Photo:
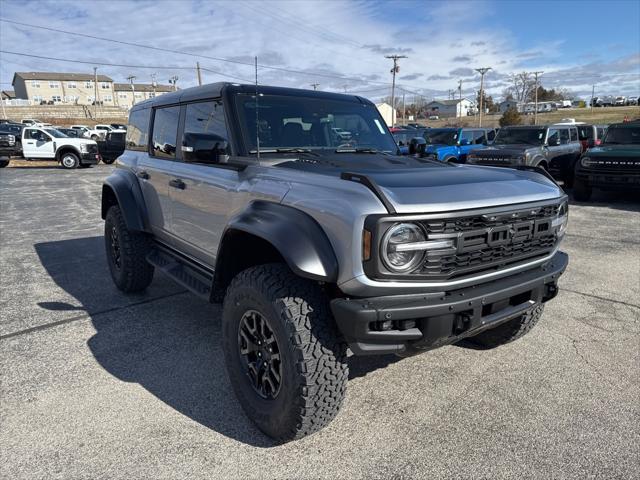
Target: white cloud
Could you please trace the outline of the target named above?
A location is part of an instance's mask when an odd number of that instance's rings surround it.
[[[494,70],[486,77],[490,93],[499,94],[507,74],[525,69],[527,61],[536,60],[536,68],[552,72],[544,79],[583,92],[590,81],[588,66],[552,64],[549,46],[562,44],[558,40],[518,49],[509,31],[468,27],[469,23],[483,25],[478,16],[495,14],[490,3],[447,2],[416,10],[415,4],[392,3],[395,16],[388,15],[389,6],[380,2],[358,1],[270,1],[256,2],[162,1],[114,2],[3,2],[2,17],[54,28],[248,63],[257,55],[260,63],[300,72],[259,69],[260,83],[308,88],[317,81],[322,89],[341,91],[346,87],[350,90],[376,90],[372,95],[388,94],[379,82],[390,83],[391,62],[383,56],[393,52],[410,56],[400,61],[400,86],[427,95],[446,95],[448,89],[456,88],[459,77],[464,77],[464,94],[472,95],[480,83],[472,68],[492,65]],[[159,69],[100,67],[98,71],[122,82],[130,73],[138,77],[137,81],[150,81],[152,72],[164,84],[171,75],[178,75],[180,87],[196,85],[195,62],[199,61],[204,68],[249,80],[254,76],[253,67],[209,59],[165,52],[0,23],[1,49],[61,58],[164,67],[180,66],[185,69]],[[64,63],[0,54],[0,82],[10,82],[15,70],[92,71],[91,65]],[[598,65],[599,76],[609,68],[618,73],[638,72],[637,62],[620,59]],[[633,88],[633,76],[609,76],[602,85],[613,90]],[[203,75],[206,82],[230,79],[205,70]],[[415,29],[396,19],[398,14],[421,26]],[[38,11],[38,16],[25,16],[24,11]],[[544,60],[550,63],[544,68],[537,68]]]

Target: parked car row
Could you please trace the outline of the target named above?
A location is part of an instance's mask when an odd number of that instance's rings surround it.
[[[106,130],[94,140],[86,137],[86,132],[79,128],[72,128],[56,127],[33,120],[21,123],[7,122],[0,124],[0,168],[6,167],[9,163],[11,157],[20,157],[30,159],[56,160],[64,168],[70,169],[95,164],[101,160],[105,163],[112,163],[124,150],[126,130],[113,128]]]
[[[619,106],[631,106],[639,104],[639,96],[631,96],[627,97],[623,96],[603,96],[601,97],[593,97],[591,101],[591,105],[596,107]]]

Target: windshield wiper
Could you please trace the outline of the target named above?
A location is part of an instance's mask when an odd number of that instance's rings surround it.
[[[300,153],[311,154],[317,156],[319,154],[307,148],[292,147],[290,148],[278,148],[260,149],[260,153]],[[259,150],[254,149],[249,152],[251,154],[256,154]]]
[[[372,148],[349,148],[347,149],[336,149],[335,152],[338,153],[385,153],[383,154],[389,153]]]

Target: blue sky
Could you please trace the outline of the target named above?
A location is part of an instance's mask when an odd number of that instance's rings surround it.
[[[394,52],[409,56],[402,61],[398,82],[408,95],[421,94],[430,97],[443,97],[463,79],[463,94],[471,97],[480,84],[474,68],[490,65],[493,70],[486,76],[487,90],[497,98],[510,83],[510,75],[523,71],[543,70],[542,84],[548,87],[565,88],[586,98],[595,82],[597,94],[640,94],[640,2],[636,0],[600,1],[520,1],[516,0],[394,1],[335,0],[325,1],[267,0],[260,2],[245,0],[226,2],[195,0],[137,1],[121,0],[105,2],[0,0],[0,18],[186,52],[192,55],[163,52],[0,22],[0,50],[89,62],[125,64],[132,67],[99,66],[99,72],[122,82],[132,73],[138,82],[149,82],[153,73],[162,84],[172,75],[178,75],[181,88],[196,85],[195,61],[201,61],[205,82],[254,78],[250,63],[257,54],[260,64],[281,69],[259,68],[260,83],[309,88],[311,83],[320,83],[320,89],[358,92],[374,98],[389,94],[391,62],[383,56]],[[92,65],[57,61],[0,53],[0,88],[9,90],[14,71],[63,71],[92,72]],[[194,55],[228,59],[239,63],[230,63]]]

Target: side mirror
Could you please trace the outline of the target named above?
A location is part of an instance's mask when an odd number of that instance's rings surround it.
[[[559,146],[560,144],[560,139],[558,138],[554,138],[556,139],[551,139],[548,143],[549,146]]]
[[[410,140],[409,146],[409,154],[414,155],[420,155],[424,154],[426,147],[426,140],[422,137],[415,137]]]
[[[467,139],[461,139],[459,145],[461,146],[465,146],[470,144],[469,140]]]
[[[229,145],[227,140],[219,135],[202,133],[184,132],[182,148],[183,157],[186,162],[206,163],[214,164],[221,163],[227,163],[229,158],[228,151]]]

